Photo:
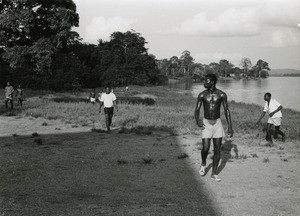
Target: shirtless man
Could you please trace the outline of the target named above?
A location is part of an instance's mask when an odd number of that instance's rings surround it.
[[[220,109],[222,104],[224,108],[224,113],[227,121],[228,127],[228,135],[232,138],[233,134],[230,112],[228,108],[227,97],[226,93],[216,88],[217,78],[215,74],[209,74],[205,76],[204,83],[204,87],[207,89],[200,93],[198,97],[194,115],[196,120],[197,125],[202,129],[202,141],[203,147],[201,152],[202,162],[199,173],[201,176],[205,176],[206,161],[209,151],[211,139],[213,139],[214,150],[213,163],[212,173],[211,178],[217,181],[221,181],[217,174],[217,170],[220,159],[220,150],[222,142],[222,139],[225,135],[224,131],[220,117]],[[204,108],[204,116],[203,120],[199,118],[200,110],[202,103]]]
[[[24,91],[19,84],[18,87],[16,90],[16,96],[18,105],[22,107],[22,103],[24,99]]]

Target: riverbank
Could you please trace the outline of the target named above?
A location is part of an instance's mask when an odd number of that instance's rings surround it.
[[[200,134],[199,128],[196,126],[194,118],[194,111],[196,103],[196,98],[193,98],[190,91],[181,91],[173,90],[163,86],[147,87],[131,86],[129,92],[124,91],[124,89],[118,88],[114,89],[115,94],[119,97],[124,97],[139,96],[148,97],[155,100],[155,105],[150,106],[139,104],[119,104],[118,109],[114,116],[113,127],[122,128],[125,130],[141,130],[148,134],[152,131],[165,131],[171,134]],[[26,100],[22,109],[18,108],[13,112],[2,113],[4,115],[11,115],[28,116],[36,118],[40,117],[51,120],[57,119],[69,124],[76,126],[86,126],[98,129],[104,129],[104,115],[99,114],[99,104],[94,105],[90,103],[80,102],[80,98],[84,99],[88,92],[82,92],[75,95],[71,93],[60,93],[58,97],[65,98],[71,97],[78,99],[79,102],[70,103],[56,102],[50,99],[54,97],[53,93],[50,95],[34,96]],[[254,104],[238,103],[233,101],[229,101],[229,105],[232,117],[233,128],[236,133],[256,135],[260,133],[267,119],[267,115],[262,121],[261,127],[257,128],[255,124],[262,111],[262,107]],[[286,133],[288,139],[300,139],[300,112],[288,109],[283,109],[283,129]],[[227,125],[223,113],[221,118],[226,128]]]
[[[234,138],[224,138],[220,166],[218,172],[222,180],[219,184],[210,179],[212,148],[209,155],[208,173],[204,178],[197,175],[201,160],[201,133],[194,123],[193,113],[196,102],[189,91],[172,91],[164,87],[130,87],[130,92],[125,92],[120,89],[113,89],[117,96],[128,96],[140,94],[155,96],[156,103],[152,106],[121,104],[114,118],[114,129],[110,135],[104,132],[104,116],[98,113],[98,106],[84,103],[56,103],[44,96],[28,98],[23,109],[12,113],[3,113],[0,117],[0,214],[7,215],[150,215],[272,215],[299,215],[299,155],[299,113],[286,109],[283,129],[288,135],[286,143],[276,139],[271,147],[264,139],[262,128],[255,128],[254,125],[261,111],[261,106],[230,102],[230,107],[235,131]],[[63,96],[73,96],[68,93]]]

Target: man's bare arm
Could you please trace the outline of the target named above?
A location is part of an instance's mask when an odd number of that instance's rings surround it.
[[[230,111],[228,107],[227,95],[224,92],[223,99],[223,104],[225,117],[228,125],[228,134],[231,138],[233,135],[233,133],[232,124]]]
[[[200,95],[199,95],[197,99],[196,107],[195,110],[194,115],[196,122],[196,123],[199,127],[203,127],[203,123],[202,120],[201,122],[199,118],[201,106],[202,106],[202,101]]]
[[[256,125],[258,125],[263,117],[265,116],[266,112],[262,112],[261,115],[256,123]]]
[[[103,105],[103,102],[100,101],[99,110],[100,113],[101,111],[101,109]]]
[[[116,110],[117,111],[118,111],[118,107],[115,99],[113,102],[113,103]]]

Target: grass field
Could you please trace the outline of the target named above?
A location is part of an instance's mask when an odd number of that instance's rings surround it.
[[[198,173],[201,160],[201,136],[193,116],[196,100],[189,91],[172,91],[165,87],[141,87],[131,86],[129,92],[114,88],[117,97],[139,96],[155,98],[156,103],[150,106],[124,103],[119,104],[113,122],[113,127],[121,129],[102,134],[104,127],[104,113],[99,114],[99,104],[81,102],[87,97],[89,91],[59,93],[49,92],[45,93],[32,91],[24,103],[23,109],[17,106],[13,111],[6,110],[1,103],[0,111],[0,215],[12,216],[19,215],[88,216],[93,215],[124,216],[141,215],[209,215],[213,216],[222,215],[226,216],[239,215],[299,215],[299,137],[300,113],[287,109],[283,110],[283,131],[288,135],[285,143],[276,140],[272,147],[263,140],[263,127],[254,126],[263,108],[258,105],[229,102],[235,134],[233,138],[224,140],[218,172],[222,180],[219,184],[210,179],[212,163],[212,147],[208,159],[207,175],[201,178]],[[225,128],[227,126],[222,113]]]
[[[147,87],[131,86],[129,92],[126,92],[122,89],[118,88],[114,89],[114,93],[119,97],[141,95],[155,98],[156,104],[151,106],[122,103],[118,105],[118,110],[115,114],[112,126],[144,133],[150,133],[155,130],[162,130],[167,131],[173,134],[190,134],[199,133],[199,130],[195,123],[193,114],[196,102],[196,99],[192,97],[190,91],[173,91],[166,87],[161,86],[153,87]],[[46,119],[59,119],[67,123],[83,126],[89,126],[97,129],[104,126],[104,118],[103,111],[99,115],[99,104],[92,104],[81,101],[88,96],[89,91],[60,93],[46,92],[39,92],[30,91],[29,96],[24,103],[24,107],[21,109],[17,106],[14,112],[7,112],[2,105],[0,112],[3,115],[23,115],[36,117],[42,117]],[[263,127],[256,128],[255,124],[262,111],[262,107],[254,104],[237,103],[231,100],[229,107],[231,112],[233,127],[235,133],[249,134],[256,135],[261,132]],[[283,109],[283,121],[282,128],[289,139],[300,139],[300,134],[299,128],[300,122],[300,113],[289,109]],[[60,98],[73,98],[72,103],[68,102],[56,102],[50,99],[53,97]],[[224,115],[222,114],[222,120],[225,126],[227,126]],[[261,122],[266,122],[267,116]],[[100,93],[100,88],[95,91]]]

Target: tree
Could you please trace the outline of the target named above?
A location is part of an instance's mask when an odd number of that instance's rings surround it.
[[[2,57],[11,64],[9,65],[14,68],[31,67],[34,71],[33,78],[41,82],[41,86],[45,85],[51,76],[51,67],[54,54],[65,49],[71,44],[78,43],[79,39],[79,34],[70,30],[74,26],[78,26],[79,21],[79,17],[76,11],[76,6],[72,0],[53,0],[49,1],[43,0],[2,0],[0,4],[0,45],[5,46],[5,52]]]
[[[262,72],[263,72],[265,78],[266,73],[262,71],[264,71],[266,71],[268,75],[268,71],[270,71],[269,64],[266,62],[260,59],[259,59],[255,65],[253,66],[254,76],[257,77],[262,77]]]
[[[147,53],[147,49],[145,47],[146,43],[147,43],[140,33],[136,33],[136,32],[132,30],[133,31],[128,31],[124,33],[120,32],[115,32],[111,34],[110,38],[111,38],[110,42],[113,47],[115,52],[123,52],[123,53],[128,55],[133,54],[145,54]]]
[[[267,70],[261,70],[260,73],[260,77],[262,78],[266,78],[270,75],[269,74]]]
[[[212,73],[217,74],[215,75],[219,76],[220,66],[218,63],[213,62],[211,63],[205,67],[205,74]]]
[[[183,51],[181,56],[180,58],[182,70],[183,73],[180,75],[190,75],[189,70],[191,65],[193,64],[194,60],[192,56],[190,55],[190,51],[186,50],[184,51]]]
[[[70,53],[58,53],[53,60],[53,63],[51,67],[52,75],[49,79],[49,88],[57,91],[68,90],[79,90],[79,88],[83,85],[82,80],[82,75],[85,74],[86,67],[80,62],[79,58],[75,56]]]
[[[6,86],[7,77],[9,73],[9,66],[7,62],[6,62],[2,59],[2,55],[4,52],[5,51],[0,48],[0,87],[2,87]]]
[[[192,76],[195,81],[201,81],[204,76],[204,65],[203,65],[200,63],[193,63],[190,67],[190,69]]]
[[[170,68],[171,62],[167,59],[160,59],[162,60],[157,60],[156,63],[158,68],[161,72],[163,74],[166,76],[170,76],[172,75],[171,72]]]
[[[235,67],[230,70],[230,74],[233,74],[236,79],[240,79],[243,72],[243,70],[238,67]]]
[[[95,66],[92,70],[92,74],[98,75],[96,79],[99,80],[99,84],[103,85],[122,86],[133,84],[141,85],[150,84],[158,84],[161,80],[162,75],[156,63],[155,56],[148,54],[145,44],[147,43],[142,36],[134,31],[128,31],[126,32],[116,32],[112,33],[110,41],[104,42],[101,39],[95,51]]]
[[[178,57],[176,56],[172,56],[170,59],[170,68],[172,76],[175,77],[176,77],[178,74],[179,76],[181,63]]]
[[[243,57],[240,63],[240,65],[243,69],[244,71],[244,75],[247,79],[248,78],[250,74],[249,73],[250,70],[252,66],[252,63],[250,59],[245,57],[244,59]]]
[[[233,63],[232,65],[228,60],[223,59],[219,61],[219,70],[220,76],[226,77],[230,76],[230,71],[233,67]]]

